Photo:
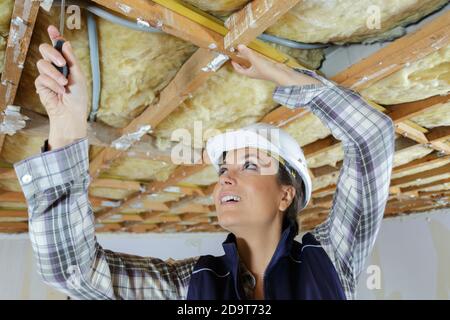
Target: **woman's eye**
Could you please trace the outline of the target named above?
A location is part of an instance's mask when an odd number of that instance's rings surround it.
[[[226,170],[226,168],[220,168],[219,171],[218,175],[219,173],[219,176],[223,174]]]
[[[247,160],[244,164],[244,169],[250,169],[254,170],[257,169],[257,166],[254,164],[248,161]]]

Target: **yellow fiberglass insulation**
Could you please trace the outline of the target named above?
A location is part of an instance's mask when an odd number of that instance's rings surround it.
[[[19,183],[18,179],[14,178],[16,179],[0,179],[0,188],[1,190],[17,192],[22,192],[22,189]]]
[[[275,88],[275,84],[268,81],[256,80],[237,74],[228,62],[207,80],[195,93],[192,98],[185,101],[157,126],[154,131],[158,148],[165,149],[168,145],[174,130],[187,130],[190,135],[184,133],[182,143],[194,143],[194,146],[200,146],[210,137],[229,129],[236,129],[258,121],[278,104],[272,98],[272,93]],[[198,126],[196,131],[204,134],[194,135],[194,126]]]
[[[422,145],[418,144],[398,151],[394,154],[394,160],[393,167],[396,167],[410,162],[414,160],[422,158],[432,152],[433,152],[433,149],[428,148]]]
[[[208,166],[208,167],[192,175],[185,179],[180,182],[180,185],[186,184],[187,185],[195,185],[208,186],[218,181],[218,174],[213,166]]]
[[[43,146],[45,138],[26,135],[22,133],[18,132],[12,136],[6,135],[5,138],[4,144],[1,151],[1,158],[7,162],[12,164],[19,161],[41,152],[41,147]]]
[[[432,128],[442,126],[450,126],[450,102],[446,102],[448,103],[443,103],[435,106],[431,109],[409,119],[410,120],[424,127],[428,128]]]
[[[175,168],[176,166],[165,162],[133,158],[123,158],[113,163],[114,164],[109,169],[103,172],[103,176],[108,176],[112,178],[121,178],[131,180],[139,180],[146,181],[153,180],[162,181],[166,180]]]
[[[128,196],[134,192],[135,191],[123,189],[107,188],[96,187],[94,188],[90,188],[89,193],[89,195],[98,197],[111,199],[118,200],[122,199]]]
[[[416,21],[446,4],[447,0],[362,0],[358,1],[350,0],[305,0],[300,2],[271,27],[266,30],[267,33],[302,42],[340,43],[351,42],[359,42],[374,37],[379,38],[380,34],[387,33],[387,37],[391,36],[389,31],[398,26],[403,26]]]
[[[98,119],[114,127],[124,127],[148,106],[155,102],[155,95],[166,86],[186,60],[191,56],[196,49],[193,45],[167,34],[159,34],[134,31],[100,19],[99,28],[100,50],[102,78],[102,91]]]
[[[0,73],[2,73],[4,67],[4,63],[5,53],[7,42],[7,36],[9,32],[11,16],[14,4],[14,0],[0,0]]]
[[[333,166],[335,167],[337,162],[341,161],[344,157],[344,153],[341,144],[337,144],[337,145],[324,152],[322,152],[311,157],[307,157],[307,161],[308,167],[313,168],[315,168],[327,165]]]
[[[313,191],[316,190],[320,189],[333,184],[336,184],[339,176],[339,172],[333,172],[333,173],[316,178],[315,177],[312,181],[312,187]]]
[[[324,43],[333,42],[337,43],[356,42],[373,38],[389,38],[392,34],[392,29],[415,22],[446,4],[447,0],[362,0],[358,1],[350,0],[302,0],[270,27],[265,32],[285,38],[307,43],[318,42]],[[226,16],[233,12],[242,8],[248,1],[244,0],[184,0],[184,1],[212,14],[219,16]]]
[[[434,52],[408,65],[406,64],[402,69],[361,91],[363,96],[380,104],[394,104],[420,100],[437,95],[444,95],[450,92],[450,45]]]
[[[176,201],[185,196],[181,193],[167,192],[158,192],[160,193],[155,193],[147,195],[147,199],[150,200],[154,202],[161,202]]]
[[[329,129],[322,124],[321,120],[312,113],[309,113],[292,122],[283,127],[283,131],[284,130],[297,140],[301,147],[320,139],[327,137],[330,133]]]
[[[230,13],[240,9],[251,0],[213,0],[215,1],[207,0],[182,0],[185,2],[210,13],[218,16],[222,16],[229,15]]]

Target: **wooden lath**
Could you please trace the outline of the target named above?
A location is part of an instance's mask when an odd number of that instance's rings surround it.
[[[410,102],[393,105],[386,106],[387,113],[395,123],[407,120],[420,114],[426,111],[430,111],[441,104],[446,103],[450,100],[450,95],[440,96],[434,96],[426,99]]]
[[[0,112],[4,111],[8,105],[13,105],[26,59],[31,38],[39,8],[40,2],[31,0],[15,1],[12,15],[8,41],[5,53],[5,58],[4,69],[1,76],[0,87]],[[3,146],[5,135],[0,134],[0,152]]]

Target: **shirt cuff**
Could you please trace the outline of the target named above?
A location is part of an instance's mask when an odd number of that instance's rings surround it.
[[[295,68],[293,69],[298,72],[309,76],[318,80],[322,82],[321,84],[308,84],[304,85],[284,86],[277,86],[273,93],[273,100],[292,109],[303,106],[305,106],[312,101],[311,100],[323,91],[336,86],[335,83],[319,75],[314,71],[305,69]]]
[[[28,200],[36,194],[44,191],[50,188],[80,180],[89,175],[88,138],[83,138],[63,147],[33,156],[14,164],[14,168],[26,199]]]

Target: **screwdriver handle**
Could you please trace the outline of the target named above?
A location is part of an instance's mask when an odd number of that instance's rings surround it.
[[[58,65],[53,64],[62,75],[67,78],[67,77],[69,74],[69,69],[67,65],[67,64],[61,67],[57,66]],[[62,48],[65,41],[63,40],[57,40],[56,44],[54,46],[55,50],[56,48],[62,55]]]

